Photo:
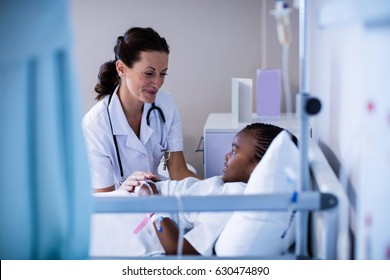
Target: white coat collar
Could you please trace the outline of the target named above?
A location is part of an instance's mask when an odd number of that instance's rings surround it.
[[[111,101],[109,105],[109,112],[114,135],[127,135],[131,133],[132,131],[128,123],[124,112],[121,103],[117,94],[118,87],[117,87],[114,92],[112,96]]]
[[[124,112],[118,95],[117,94],[118,86],[114,92],[111,101],[109,105],[109,109],[113,131],[114,135],[129,135],[127,140],[126,145],[130,147],[134,146],[134,136],[138,139],[128,123]],[[142,117],[141,122],[141,131],[140,140],[144,146],[147,143],[153,133],[153,129],[147,125],[146,118],[147,112],[151,106],[151,104],[144,104],[144,108]]]
[[[151,106],[151,104],[147,104],[145,103],[144,105],[142,118],[141,123],[141,133],[140,138],[141,142],[145,145],[153,133],[154,130],[149,126],[148,127],[146,118],[148,110]]]

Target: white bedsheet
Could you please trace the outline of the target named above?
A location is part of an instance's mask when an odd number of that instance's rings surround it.
[[[165,254],[165,252],[156,234],[151,221],[137,234],[133,234],[133,231],[146,215],[145,213],[132,213],[114,214],[100,213],[98,214],[93,214],[91,222],[90,257],[94,258],[103,257],[132,257],[149,256]],[[130,196],[134,195],[124,191],[118,190],[110,193],[97,193],[93,196],[105,197],[103,196]]]

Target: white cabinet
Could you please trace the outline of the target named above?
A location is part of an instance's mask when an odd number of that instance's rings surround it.
[[[253,114],[252,121],[247,123],[237,123],[232,121],[231,113],[211,113],[208,117],[204,127],[203,138],[204,136],[204,175],[206,179],[213,176],[222,175],[225,155],[231,150],[232,141],[237,132],[239,131],[249,124],[256,122],[261,122],[276,125],[290,131],[293,134],[298,137],[299,121],[294,114],[281,114],[281,116],[275,117],[259,117],[255,114]]]

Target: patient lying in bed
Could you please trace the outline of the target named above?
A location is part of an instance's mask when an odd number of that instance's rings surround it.
[[[206,212],[192,212],[175,214],[163,213],[150,213],[146,214],[148,222],[142,224],[141,221],[145,221],[145,214],[100,214],[93,217],[91,245],[90,253],[92,257],[105,256],[143,256],[163,254],[177,254],[179,227],[183,227],[185,231],[182,250],[183,254],[201,254],[205,256],[209,256],[215,253],[214,248],[217,241],[233,213],[223,212],[214,213]],[[98,195],[145,195],[184,196],[191,195],[198,196],[221,195],[242,194],[253,170],[257,167],[274,138],[283,130],[279,127],[263,124],[252,124],[240,131],[233,140],[231,151],[226,154],[223,175],[214,177],[204,180],[189,178],[179,181],[146,182],[140,187],[128,192],[122,189],[110,194],[94,194]]]

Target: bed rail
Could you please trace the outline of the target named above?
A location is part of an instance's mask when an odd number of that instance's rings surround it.
[[[292,208],[291,198],[292,194],[265,194],[263,195],[252,195],[206,196],[188,196],[176,197],[172,196],[168,197],[164,196],[138,197],[94,197],[94,213],[117,213],[162,212],[180,212],[203,211],[284,211]],[[330,193],[310,192],[299,193],[297,201],[293,204],[294,210],[303,211],[313,211],[330,209],[337,205],[337,197]]]

